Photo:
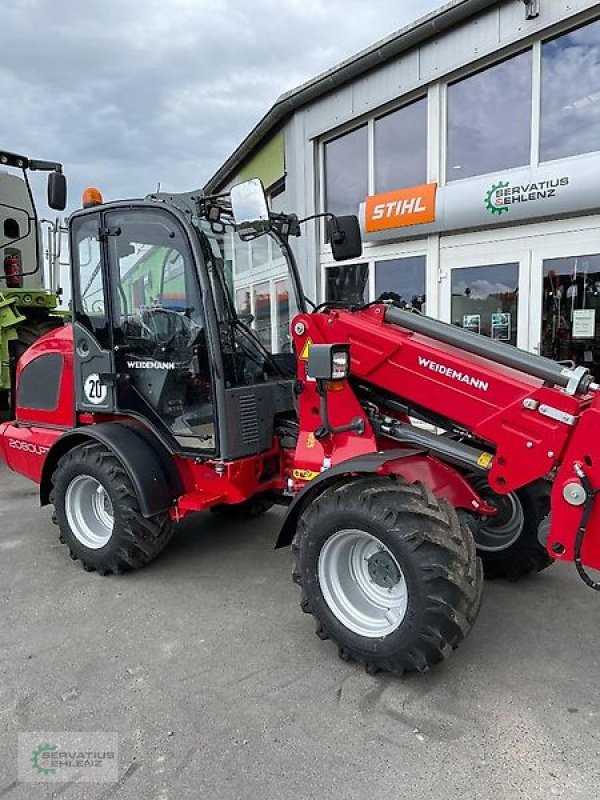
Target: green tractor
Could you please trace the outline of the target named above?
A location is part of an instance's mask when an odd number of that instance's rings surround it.
[[[10,412],[16,362],[21,355],[36,339],[63,323],[63,318],[57,310],[59,302],[60,221],[48,222],[48,269],[44,268],[42,232],[28,175],[30,171],[48,171],[48,206],[55,211],[63,211],[66,206],[66,181],[59,163],[30,159],[20,155],[0,150],[0,416]]]

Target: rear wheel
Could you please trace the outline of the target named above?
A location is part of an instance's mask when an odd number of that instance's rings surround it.
[[[414,670],[423,671],[447,657],[467,635],[477,615],[481,599],[482,575],[471,532],[460,524],[453,508],[445,501],[436,499],[424,485],[382,478],[362,478],[323,492],[302,514],[292,548],[294,557],[293,578],[302,588],[301,608],[315,617],[318,637],[331,639],[338,645],[340,657],[359,661],[371,672],[385,670],[398,674]]]
[[[87,444],[73,449],[61,458],[54,474],[51,501],[55,507],[56,519],[60,529],[62,542],[68,546],[72,559],[80,559],[85,569],[96,570],[102,574],[118,573],[145,565],[158,555],[169,541],[173,532],[173,524],[167,512],[147,518],[141,514],[138,500],[129,477],[118,459],[101,444]]]
[[[538,539],[538,528],[550,512],[550,482],[543,480],[536,481],[508,495],[498,495],[489,487],[486,477],[473,477],[470,482],[484,500],[497,508],[497,514],[473,527],[478,554],[482,559],[485,576],[489,578],[505,578],[511,580],[516,580],[530,574],[542,571],[552,564],[553,560]]]

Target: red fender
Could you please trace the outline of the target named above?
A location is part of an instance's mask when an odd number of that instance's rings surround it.
[[[492,515],[496,510],[485,503],[460,472],[431,455],[422,451],[406,448],[366,454],[343,462],[323,472],[315,479],[307,483],[303,490],[298,493],[289,507],[275,547],[289,546],[293,538],[298,519],[304,507],[330,486],[351,477],[374,475],[389,476],[400,476],[410,483],[421,480],[437,497],[448,500],[454,507],[477,513]]]

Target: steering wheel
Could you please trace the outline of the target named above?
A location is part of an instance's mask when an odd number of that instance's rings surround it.
[[[180,335],[186,335],[188,332],[185,319],[180,312],[160,307],[148,307],[140,309],[140,319],[142,327],[142,332],[145,337],[154,341],[162,346],[167,347]]]
[[[105,311],[104,300],[96,300],[91,304],[91,309],[92,313],[99,315],[104,315]]]

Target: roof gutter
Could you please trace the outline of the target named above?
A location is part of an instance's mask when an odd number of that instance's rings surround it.
[[[452,0],[443,7],[352,57],[312,80],[280,96],[272,107],[207,183],[204,188],[205,193],[211,193],[220,189],[269,133],[297,110],[362,75],[432,38],[464,20],[498,4],[498,0]]]

